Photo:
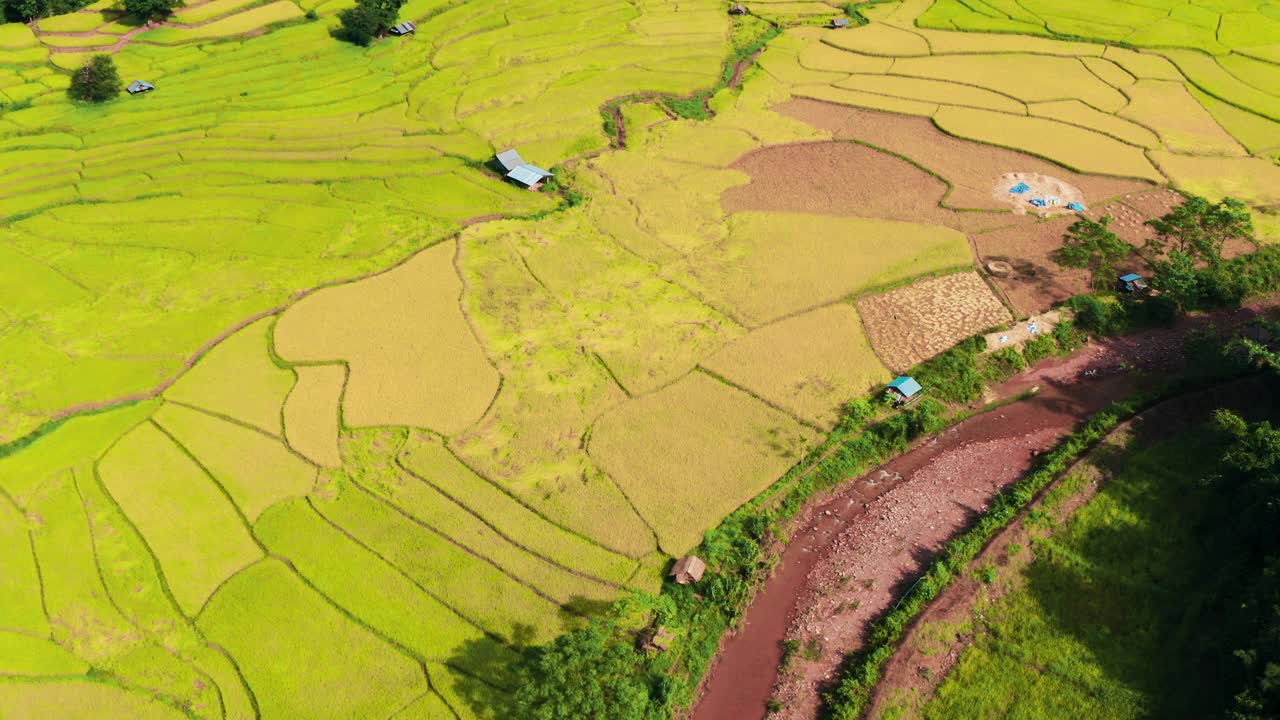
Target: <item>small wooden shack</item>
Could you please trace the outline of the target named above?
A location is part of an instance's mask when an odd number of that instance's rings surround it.
[[[129,94],[133,95],[146,93],[156,90],[155,86],[147,81],[135,80],[128,85],[126,89]]]
[[[1149,286],[1141,276],[1135,273],[1127,273],[1119,277],[1117,283],[1117,288],[1120,292],[1137,295],[1146,293],[1150,290]]]
[[[888,384],[886,392],[890,397],[895,407],[902,407],[915,401],[922,394],[922,386],[913,378],[909,376],[899,376]]]
[[[851,21],[849,17],[845,16],[840,16],[831,21],[830,26],[833,29],[844,29],[851,26]]]
[[[413,34],[416,30],[416,24],[411,21],[406,21],[389,28],[388,33],[394,36],[403,36]]]
[[[684,585],[698,582],[704,575],[706,568],[705,562],[696,556],[691,555],[678,559],[669,573],[676,583]]]
[[[729,14],[735,16],[742,16],[747,14],[747,8],[743,5],[740,2],[731,6],[729,10]]]
[[[492,164],[509,181],[528,189],[537,190],[546,179],[552,177],[552,173],[537,166],[525,162],[516,150],[511,149],[495,154]]]

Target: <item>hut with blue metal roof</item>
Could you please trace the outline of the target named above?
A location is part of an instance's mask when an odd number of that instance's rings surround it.
[[[1142,294],[1148,292],[1150,288],[1142,276],[1135,273],[1127,273],[1119,277],[1117,283],[1117,289],[1121,292],[1131,294]]]
[[[914,402],[923,393],[923,387],[911,376],[899,376],[889,383],[885,392],[892,400],[895,407],[900,407]]]

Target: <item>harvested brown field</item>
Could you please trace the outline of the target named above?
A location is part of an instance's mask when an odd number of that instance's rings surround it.
[[[807,99],[794,99],[776,106],[778,112],[831,132],[839,139],[856,139],[904,156],[937,173],[953,184],[953,190],[947,199],[948,206],[997,210],[1007,209],[1007,204],[992,197],[991,184],[993,179],[1012,171],[1039,173],[1056,177],[1074,186],[1095,203],[1128,193],[1151,188],[1150,184],[1141,181],[1080,174],[1028,154],[958,139],[943,133],[927,118],[843,106]]]
[[[1146,215],[1134,208],[1130,198],[1125,200],[1116,200],[1095,208],[1090,208],[1088,215],[1095,220],[1099,220],[1103,217],[1110,216],[1112,220],[1109,227],[1120,238],[1136,248],[1141,248],[1154,234],[1150,228],[1145,225]]]
[[[697,371],[678,382],[659,391],[631,400],[603,416],[593,428],[589,449],[592,457],[606,470],[656,534],[660,547],[670,555],[681,555],[702,541],[703,531],[766,488],[803,454],[817,433],[744,392]]]
[[[959,213],[941,206],[947,190],[946,183],[900,157],[854,142],[815,142],[765,147],[742,156],[730,167],[752,176],[750,183],[729,188],[721,195],[721,205],[727,213],[747,211],[773,211],[839,215],[897,220],[941,225],[963,231],[1002,225],[1013,221],[1007,214]]]
[[[877,295],[863,296],[857,303],[872,344],[880,357],[890,369],[897,371],[905,370],[945,350],[963,339],[983,330],[1011,321],[1010,313],[976,273],[964,272],[927,279]]]
[[[278,353],[290,362],[328,362],[346,360],[351,371],[343,401],[343,418],[349,426],[411,425],[453,435],[479,419],[497,392],[500,379],[471,330],[458,302],[463,287],[452,263],[455,245],[450,242],[427,249],[397,268],[377,276],[314,293],[290,308],[279,319],[275,335]]]
[[[284,403],[283,414],[287,443],[305,457],[319,465],[326,467],[341,467],[341,461],[338,443],[340,402],[347,369],[340,365],[302,366],[294,368],[299,380]]]
[[[1021,316],[1031,315],[1045,311],[1054,303],[1089,290],[1089,275],[1087,271],[1060,267],[1052,258],[1052,253],[1061,247],[1063,235],[1076,218],[1072,216],[1063,216],[1019,227],[1010,227],[971,236],[983,266],[992,261],[1008,262],[1015,271],[1008,277],[992,277],[993,280]]]
[[[889,375],[870,347],[855,309],[850,305],[841,303],[782,320],[754,331],[727,346],[702,363],[710,370],[804,420],[829,428],[835,426],[842,403],[864,395],[873,384],[888,381]]]

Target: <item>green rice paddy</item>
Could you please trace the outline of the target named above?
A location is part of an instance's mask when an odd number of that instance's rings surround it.
[[[136,27],[108,2],[34,24],[0,28],[0,484],[0,716],[52,707],[67,718],[502,718],[514,652],[573,628],[631,589],[656,590],[668,560],[783,473],[829,423],[834,408],[888,374],[863,339],[852,296],[974,262],[963,233],[936,225],[804,213],[726,212],[720,194],[752,180],[733,163],[759,147],[830,139],[830,134],[771,109],[796,97],[927,116],[946,133],[1035,153],[1074,169],[1241,196],[1263,212],[1280,206],[1280,33],[1274,5],[1247,1],[1178,7],[1091,0],[1075,4],[909,0],[866,7],[867,26],[834,32],[817,27],[840,12],[829,2],[746,2],[757,18],[732,25],[721,1],[410,0],[400,17],[418,22],[417,34],[355,49],[328,36],[344,0],[190,2],[162,26]],[[685,96],[717,85],[725,57],[767,26],[759,17],[787,25],[737,87],[710,97],[710,120],[681,120],[647,95]],[[109,46],[124,78],[153,81],[156,92],[89,107],[65,99],[69,72]],[[502,184],[482,163],[507,146],[557,173],[583,204]],[[793,329],[830,315],[849,325],[810,352],[795,351]],[[341,328],[322,312],[298,335],[297,317],[330,301],[314,291],[328,286],[344,307]],[[624,148],[602,128],[601,107],[626,96]],[[369,299],[385,280],[431,302]],[[1280,225],[1260,213],[1263,240]]]

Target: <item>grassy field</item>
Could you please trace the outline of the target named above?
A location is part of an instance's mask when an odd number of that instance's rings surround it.
[[[704,374],[694,374],[674,385],[632,403],[601,419],[592,435],[590,450],[654,530],[660,548],[678,557],[700,542],[704,529],[764,489],[798,459],[816,438],[816,432],[740,390]]]
[[[1126,455],[1122,468],[1093,501],[1074,513],[1051,538],[1038,541],[1030,550],[1036,558],[1008,582],[1014,590],[984,609],[973,629],[977,636],[920,715],[925,718],[1061,717],[1066,714],[1097,718],[1204,717],[1212,711],[1212,700],[1199,691],[1221,670],[1201,664],[1197,627],[1189,624],[1219,591],[1202,582],[1221,561],[1196,538],[1208,488],[1202,480],[1215,472],[1220,448],[1200,429]]]
[[[724,209],[721,194],[753,181],[735,163],[759,148],[830,140],[837,132],[772,109],[799,96],[906,113],[955,135],[1032,152],[1071,168],[1238,195],[1260,208],[1278,204],[1277,58],[1262,9],[1158,11],[1096,0],[1067,17],[1042,3],[898,1],[864,8],[869,25],[837,32],[817,27],[842,12],[827,2],[748,2],[756,18],[730,22],[720,1],[409,0],[400,15],[419,24],[417,35],[355,49],[328,36],[344,0],[190,2],[162,26],[135,28],[108,3],[0,32],[0,378],[0,715],[55,702],[66,717],[130,717],[503,717],[515,650],[553,638],[633,589],[657,590],[668,561],[785,472],[834,423],[839,406],[889,377],[853,302],[860,295],[975,263],[968,239],[956,228],[875,217]],[[768,28],[759,16],[797,24],[772,41],[740,86],[709,98],[710,119],[680,120],[676,112],[706,115],[699,100],[624,103],[625,144],[606,132],[600,110],[622,96],[703,91],[721,80],[722,62]],[[989,202],[993,174],[942,144],[905,146],[877,136],[876,144],[935,174],[960,207]],[[93,107],[68,102],[62,90],[92,49],[114,44],[122,78],[154,81],[158,91]],[[507,146],[555,171],[570,195],[524,192],[500,181],[481,164]],[[1086,17],[1132,26],[1133,50],[1084,41],[1120,32]],[[996,32],[954,32],[968,22]]]

